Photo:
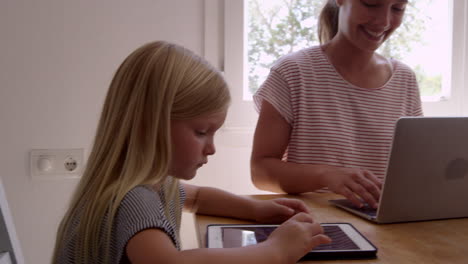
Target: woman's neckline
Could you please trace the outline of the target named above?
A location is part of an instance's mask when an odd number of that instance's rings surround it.
[[[372,87],[368,88],[359,86],[354,84],[346,79],[338,70],[332,62],[326,53],[324,47],[324,45],[318,45],[317,49],[318,48],[321,55],[328,63],[333,70],[340,78],[344,82],[350,86],[357,89],[364,90],[380,90],[386,87],[393,79],[397,70],[398,70],[398,66],[395,60],[391,58],[387,58],[382,56],[388,63],[390,67],[391,71],[391,75],[390,76],[386,81],[386,82],[381,85],[377,87]]]

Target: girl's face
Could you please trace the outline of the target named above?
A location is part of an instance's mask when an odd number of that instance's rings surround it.
[[[171,120],[172,152],[172,161],[169,170],[170,175],[183,180],[191,180],[196,174],[196,170],[208,162],[208,156],[215,154],[214,136],[216,132],[222,125],[226,117],[226,112],[221,112],[186,120]]]
[[[369,51],[374,51],[401,25],[403,17],[408,0],[336,0],[340,8],[338,36],[345,38],[355,46],[361,49]]]

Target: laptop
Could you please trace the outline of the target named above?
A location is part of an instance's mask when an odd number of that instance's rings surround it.
[[[385,178],[377,210],[367,206],[360,208],[353,205],[346,199],[330,200],[333,205],[377,223],[387,223],[419,221],[468,217],[468,117],[403,117],[397,120]]]

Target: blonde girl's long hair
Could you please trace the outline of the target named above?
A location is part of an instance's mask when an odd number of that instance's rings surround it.
[[[110,85],[98,125],[93,147],[85,170],[71,201],[71,205],[59,226],[53,258],[55,264],[68,236],[76,236],[76,246],[74,250],[74,263],[91,263],[101,258],[104,251],[104,263],[109,262],[109,248],[113,219],[120,203],[129,190],[138,185],[146,184],[153,185],[164,183],[167,178],[171,155],[170,119],[188,119],[203,115],[227,110],[230,99],[228,88],[221,74],[203,59],[183,47],[163,41],[157,41],[142,46],[129,55],[119,67]],[[173,180],[172,191],[167,193],[167,198],[178,201],[177,181]]]
[[[320,44],[324,44],[331,40],[337,33],[338,31],[339,7],[336,3],[336,0],[326,0],[324,6],[321,11],[319,18],[318,33]]]

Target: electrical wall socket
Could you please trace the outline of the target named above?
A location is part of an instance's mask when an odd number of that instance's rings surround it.
[[[73,178],[80,177],[84,166],[84,149],[33,149],[30,153],[30,173],[32,178],[46,178],[51,177],[55,178],[60,177],[68,177]]]

